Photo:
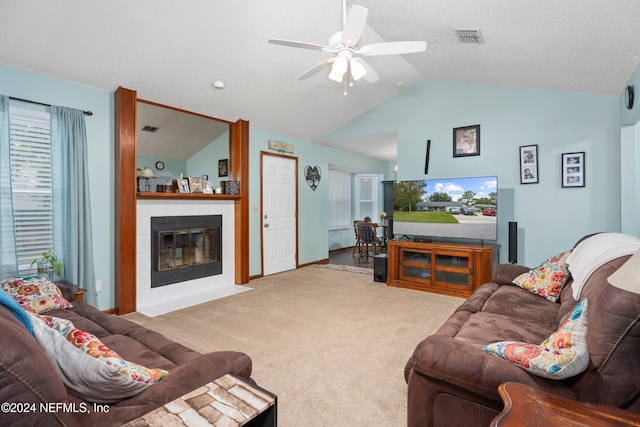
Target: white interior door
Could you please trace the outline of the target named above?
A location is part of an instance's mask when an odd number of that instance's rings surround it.
[[[298,161],[294,158],[263,154],[262,159],[262,231],[263,253],[263,274],[268,275],[296,268],[297,250],[296,244],[297,240],[297,221],[296,217],[297,195],[297,180],[296,173]]]

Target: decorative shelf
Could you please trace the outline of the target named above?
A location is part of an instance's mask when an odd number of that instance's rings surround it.
[[[213,194],[191,193],[167,193],[145,192],[140,192],[135,196],[139,200],[166,200],[168,199],[173,200],[177,199],[190,200],[237,200],[241,198],[241,195],[223,194]]]

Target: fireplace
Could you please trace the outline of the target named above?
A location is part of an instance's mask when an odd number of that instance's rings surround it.
[[[151,288],[172,284],[215,275],[222,274],[222,215],[198,215],[194,216],[183,216],[151,217]]]

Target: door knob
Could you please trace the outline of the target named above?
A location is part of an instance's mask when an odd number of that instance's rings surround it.
[[[268,222],[267,224],[266,222],[264,225],[264,228],[268,228],[269,226]]]

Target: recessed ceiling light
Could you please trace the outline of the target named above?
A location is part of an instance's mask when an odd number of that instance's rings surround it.
[[[226,83],[224,81],[220,80],[216,80],[211,83],[210,86],[215,89],[219,89],[220,90],[225,88],[226,87]]]
[[[405,85],[404,81],[398,81],[396,85],[397,88],[400,89],[404,89]]]

